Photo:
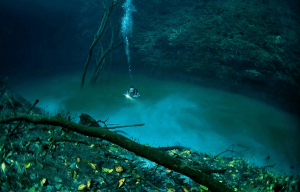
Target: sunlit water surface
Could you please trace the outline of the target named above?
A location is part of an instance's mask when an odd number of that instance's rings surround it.
[[[249,162],[262,166],[275,164],[273,171],[282,171],[286,173],[299,171],[300,150],[299,146],[299,121],[292,115],[258,101],[243,96],[212,89],[205,88],[194,85],[171,81],[153,79],[140,75],[135,75],[132,82],[125,74],[112,74],[109,84],[103,83],[93,88],[86,86],[83,90],[79,90],[80,80],[80,73],[34,78],[20,81],[12,87],[15,91],[32,102],[36,99],[40,99],[39,106],[53,114],[62,110],[69,111],[78,116],[82,113],[86,113],[98,120],[105,120],[109,117],[107,124],[127,125],[141,123],[146,123],[143,127],[122,128],[129,136],[135,138],[142,143],[147,143],[153,146],[167,146],[178,145],[190,147],[201,152],[206,152],[217,154],[227,149],[230,145],[235,144],[242,145],[239,147],[235,147],[234,150],[241,153],[236,153],[232,155],[241,155],[249,159]],[[128,99],[123,95],[131,84],[137,88],[142,96],[137,99]]]

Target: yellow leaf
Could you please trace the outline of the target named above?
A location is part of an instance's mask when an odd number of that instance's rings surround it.
[[[26,163],[25,164],[25,168],[28,168],[32,165],[30,164],[32,163],[28,162]]]
[[[113,169],[103,168],[102,166],[102,172],[110,173],[113,172]]]
[[[95,170],[96,170],[96,165],[92,163],[89,163],[90,166]]]
[[[88,180],[87,183],[87,188],[90,189],[91,184],[91,180]]]
[[[46,182],[46,178],[43,178],[40,183],[42,187]]]
[[[123,170],[124,169],[120,166],[116,166],[118,167],[115,167],[116,172],[122,172]]]
[[[176,149],[174,149],[170,151],[169,154],[171,156],[173,156],[178,153],[178,150]]]
[[[172,171],[170,170],[166,170],[166,172],[170,173]]]
[[[170,188],[166,191],[169,192],[175,192],[175,189]]]
[[[80,191],[85,189],[86,187],[86,185],[84,184],[82,184],[78,186],[78,190]]]
[[[77,158],[77,162],[80,162],[80,158]]]
[[[184,186],[182,186],[182,187],[184,191],[185,192],[189,192],[189,190]]]
[[[72,178],[75,179],[76,179],[77,175],[77,172],[75,171],[73,171],[73,175]]]
[[[184,150],[186,151],[182,152],[182,154],[188,154],[188,155],[192,153],[188,150]]]
[[[4,162],[3,164],[2,162],[1,167],[2,171],[4,172],[6,167]]]
[[[102,172],[109,172],[109,169],[107,168],[102,167]]]
[[[125,178],[123,178],[119,180],[118,188],[119,186],[120,188],[123,184],[125,180]]]

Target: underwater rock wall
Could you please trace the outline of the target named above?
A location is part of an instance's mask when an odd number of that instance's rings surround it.
[[[177,1],[157,0],[150,4],[143,1],[134,2],[137,12],[134,16],[134,31],[131,39],[132,61],[139,62],[133,65],[142,66],[157,73],[179,72],[193,77],[215,82],[220,87],[235,92],[258,98],[273,104],[275,103],[281,107],[296,112],[299,107],[300,86],[298,82],[300,82],[300,35],[300,18],[294,6],[294,10],[286,4],[282,5],[272,1],[262,0],[244,1],[231,0],[223,1]]]

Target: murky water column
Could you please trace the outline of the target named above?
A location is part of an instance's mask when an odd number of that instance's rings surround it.
[[[125,49],[127,57],[127,61],[129,70],[129,74],[132,81],[132,76],[130,60],[129,39],[128,41],[128,39],[132,34],[133,21],[132,18],[132,12],[135,12],[136,10],[132,3],[132,0],[126,0],[122,7],[123,7],[124,11],[124,16],[122,17],[121,26],[121,32],[125,42]]]

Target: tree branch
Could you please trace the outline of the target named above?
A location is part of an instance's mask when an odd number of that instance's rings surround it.
[[[0,119],[0,123],[9,123],[13,121],[23,121],[30,122],[36,124],[43,124],[48,125],[59,126],[87,136],[90,136],[100,138],[120,146],[134,153],[139,156],[143,157],[160,165],[173,170],[189,177],[196,182],[208,187],[211,191],[216,192],[233,192],[233,190],[228,187],[224,184],[212,178],[208,175],[203,172],[204,171],[194,169],[180,161],[164,153],[153,148],[148,146],[142,145],[114,132],[109,131],[109,130],[97,127],[90,127],[78,124],[70,121],[66,119],[59,114],[55,116],[51,117],[40,115],[33,115],[21,114],[15,116],[4,119]]]
[[[134,124],[132,125],[128,125],[120,126],[108,127],[105,129],[114,129],[127,127],[140,126],[146,125],[144,124]]]
[[[82,75],[81,84],[81,89],[84,86],[85,78],[88,66],[90,62],[91,57],[93,52],[93,49],[98,41],[102,35],[106,26],[107,22],[108,19],[111,13],[112,9],[117,3],[119,1],[115,0],[114,0],[111,5],[107,7],[107,6],[104,5],[106,11],[102,19],[101,23],[93,41],[89,49],[88,56],[85,65],[84,70]]]
[[[28,115],[30,112],[36,105],[39,101],[37,98],[35,102],[27,112]],[[19,122],[11,132],[9,135],[9,136],[13,136],[12,135],[16,129],[20,126],[21,122]]]

